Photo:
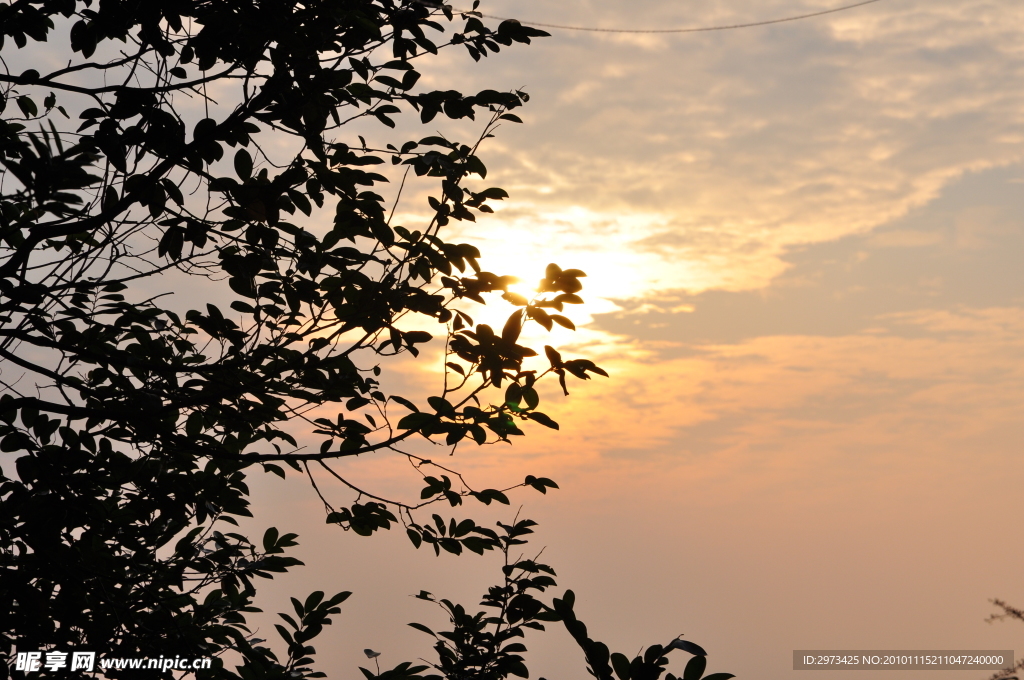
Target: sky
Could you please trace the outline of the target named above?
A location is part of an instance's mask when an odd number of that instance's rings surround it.
[[[579,330],[556,332],[554,342],[605,367],[611,376],[572,386],[568,399],[549,389],[542,397],[562,429],[533,428],[511,448],[461,449],[452,463],[478,486],[503,486],[529,473],[554,478],[562,488],[546,495],[520,493],[512,506],[474,515],[507,522],[516,511],[541,523],[531,544],[558,571],[559,589],[572,588],[592,635],[624,654],[683,635],[709,651],[709,669],[761,680],[819,680],[836,672],[791,670],[794,649],[1015,649],[1024,656],[1024,625],[986,621],[994,597],[1024,606],[1024,519],[1017,508],[1024,477],[1024,267],[1024,4],[1003,0],[884,0],[848,11],[758,28],[687,34],[614,34],[562,30],[478,62],[453,49],[423,63],[422,89],[524,89],[532,96],[519,125],[505,124],[480,152],[490,171],[480,185],[504,187],[510,194],[493,215],[447,234],[481,247],[485,268],[535,281],[551,261],[586,271],[585,305],[570,310]],[[316,646],[329,678],[357,675],[365,647],[380,651],[382,667],[430,654],[429,638],[404,625],[412,620],[441,628],[440,612],[409,596],[422,589],[472,605],[500,573],[494,555],[455,557],[414,550],[400,531],[366,540],[324,525],[319,503],[302,482],[253,478],[258,525],[300,533],[298,556],[309,565],[270,584],[260,597],[267,612],[288,611],[287,597],[317,589],[355,592]],[[481,12],[524,21],[608,28],[688,28],[769,20],[837,7],[837,0],[562,0],[483,0]],[[582,655],[562,629],[527,640],[532,678],[586,679]],[[376,454],[340,467],[365,486],[415,499],[418,485],[400,460]],[[396,384],[425,394],[438,378],[429,358],[397,366]],[[426,218],[425,189],[413,184],[396,209],[396,221],[413,229]],[[986,678],[989,671],[942,671],[948,679]],[[344,491],[322,480],[327,493],[344,501]]]
[[[574,388],[569,399],[547,393],[560,432],[535,428],[508,449],[460,452],[452,463],[476,482],[497,484],[530,473],[553,477],[562,488],[546,496],[520,494],[521,514],[541,522],[533,542],[559,574],[559,588],[573,588],[592,635],[624,653],[683,634],[709,650],[709,670],[766,680],[826,678],[836,672],[791,670],[794,649],[1015,649],[1024,629],[1013,622],[986,623],[993,597],[1024,604],[1020,446],[1024,416],[1024,194],[1024,4],[978,0],[885,0],[846,12],[760,28],[678,35],[586,33],[551,29],[552,36],[475,63],[459,52],[443,53],[425,73],[422,85],[464,90],[523,88],[532,95],[520,125],[505,125],[482,149],[490,184],[512,194],[494,216],[448,234],[478,244],[492,270],[536,280],[550,260],[586,271],[585,305],[571,311],[580,330],[554,339],[605,367],[611,375]],[[429,639],[404,625],[411,620],[440,627],[441,613],[408,596],[423,589],[471,604],[498,573],[495,559],[414,552],[401,535],[359,539],[320,526],[315,504],[299,486],[259,483],[259,490],[303,535],[301,575],[274,585],[267,603],[300,585],[355,591],[319,654],[344,676],[371,647],[385,666],[429,654]],[[490,2],[480,6],[486,14],[554,24],[641,29],[746,23],[827,9],[841,3],[791,0]],[[532,678],[585,679],[582,656],[562,630],[528,641]],[[400,464],[382,457],[350,468],[359,481],[413,493]],[[423,218],[422,196],[414,192],[400,204],[395,218],[410,227]],[[402,379],[427,386],[434,378],[410,363]],[[985,678],[989,671],[942,671],[944,678]]]
[[[1021,434],[1024,421],[1024,163],[1024,4],[981,0],[884,0],[845,12],[758,28],[675,35],[589,33],[551,29],[552,36],[474,63],[463,53],[445,52],[424,69],[423,86],[462,90],[524,88],[531,96],[520,125],[505,124],[480,152],[490,171],[485,182],[512,194],[492,217],[448,232],[480,246],[486,268],[532,280],[552,261],[587,271],[584,306],[572,309],[579,331],[558,333],[554,340],[605,367],[612,376],[577,385],[570,397],[545,393],[560,432],[534,428],[511,448],[460,451],[452,463],[482,486],[534,474],[555,478],[562,488],[546,496],[520,494],[521,514],[540,521],[534,544],[559,574],[559,589],[572,588],[592,635],[626,654],[682,634],[709,650],[709,669],[762,680],[827,678],[836,672],[791,670],[794,649],[1016,649],[1024,656],[1024,626],[987,621],[993,597],[1024,604]],[[423,589],[471,604],[498,573],[496,559],[414,552],[401,535],[361,539],[322,527],[315,502],[297,485],[259,481],[256,494],[303,536],[299,554],[310,566],[267,591],[267,610],[297,587],[356,591],[319,650],[333,678],[366,663],[362,648],[380,650],[382,667],[429,654],[429,639],[403,624],[442,625],[441,613],[409,596]],[[752,22],[829,9],[842,3],[819,0],[711,0],[704,2],[486,0],[480,11],[524,21],[608,28],[679,28]],[[585,679],[583,658],[563,630],[529,640],[531,677]],[[414,496],[412,481],[398,462],[380,456],[347,469],[360,482]],[[395,220],[412,228],[426,213],[415,187],[399,204]],[[412,363],[402,367],[404,385],[425,389],[437,377]],[[945,678],[986,678],[990,671],[942,671]]]

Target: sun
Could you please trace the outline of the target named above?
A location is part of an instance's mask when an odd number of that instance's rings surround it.
[[[508,286],[508,290],[513,293],[519,294],[528,299],[532,299],[537,293],[537,283],[530,283],[538,277],[519,276],[512,274],[516,278],[516,282]]]

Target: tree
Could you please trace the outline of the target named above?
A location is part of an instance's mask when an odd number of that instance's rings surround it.
[[[457,473],[397,447],[417,436],[452,447],[508,441],[526,420],[558,428],[539,408],[538,382],[555,378],[568,394],[567,376],[607,375],[592,362],[518,344],[524,323],[573,327],[562,307],[580,302],[582,272],[550,265],[532,300],[508,290],[514,279],[480,269],[475,246],[444,241],[440,231],[453,220],[472,220],[508,195],[498,187],[471,189],[470,176],[487,177],[477,149],[502,121],[521,122],[512,111],[529,99],[524,91],[417,91],[420,63],[443,48],[460,44],[474,60],[546,33],[509,20],[489,29],[479,15],[414,0],[148,0],[17,0],[0,6],[0,49],[4,54],[0,157],[4,166],[0,213],[0,381],[0,450],[7,453],[0,485],[0,596],[5,615],[0,656],[28,650],[100,649],[109,657],[238,656],[238,667],[196,671],[199,677],[313,677],[309,645],[347,595],[310,594],[281,629],[286,658],[253,640],[244,617],[254,610],[255,581],[300,564],[284,553],[298,537],[270,528],[258,543],[226,526],[250,514],[245,476],[259,470],[285,477],[287,469],[307,477],[318,494],[314,470],[340,479],[358,494],[351,506],[335,507],[323,496],[327,521],[364,536],[402,523],[413,543],[451,552],[507,550],[530,525],[514,524],[503,536],[468,519],[417,520],[419,507],[435,503],[508,503],[507,491],[525,485],[545,493],[555,482],[532,476],[507,489],[474,489]],[[330,462],[385,448],[409,457],[426,484],[417,504],[391,503],[349,483]],[[413,316],[445,329],[443,389],[421,403],[387,392],[381,376],[390,356],[419,354],[432,334],[408,325]],[[396,203],[409,173],[440,184],[429,202],[431,219],[418,231],[394,225],[376,185],[401,177]],[[372,141],[397,135],[395,117],[412,111],[426,124],[438,116],[481,123],[472,145],[434,135],[398,144]],[[583,645],[569,599],[535,605],[527,619],[506,606],[494,620],[507,631],[541,620],[563,620]],[[499,294],[515,308],[500,331],[473,321],[465,305]],[[212,291],[202,309],[177,308],[163,296],[186,283]],[[481,633],[450,609],[458,632],[508,661],[516,648],[474,637]],[[27,45],[53,39],[65,67],[51,67]],[[501,588],[541,588],[545,581],[526,581],[521,564]],[[310,431],[324,438],[317,451],[301,449],[296,437]],[[607,664],[599,650],[589,664],[603,680]],[[493,668],[493,678],[524,670],[512,663]],[[462,677],[444,658],[439,667],[449,677]],[[230,313],[213,304],[218,296],[230,296]],[[120,671],[162,678],[169,671]],[[410,665],[392,675],[420,674]],[[469,648],[454,651],[456,667]]]
[[[1024,621],[1024,610],[1015,607],[1000,599],[996,598],[990,601],[994,606],[1001,610],[1001,613],[996,614],[992,614],[985,620],[990,623],[1000,620],[1015,619],[1013,620]],[[1003,669],[998,671],[989,677],[989,680],[1017,680],[1019,676],[1018,674],[1024,667],[1024,659],[1017,661],[1013,666],[1009,666]]]

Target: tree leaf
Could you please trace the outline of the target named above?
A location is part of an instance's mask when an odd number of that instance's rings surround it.
[[[671,648],[679,649],[698,656],[706,656],[706,652],[698,645],[689,641],[681,639],[675,639],[670,645]]]
[[[539,423],[549,428],[557,430],[559,429],[559,424],[545,414],[538,412],[529,412],[526,414],[529,419]]]
[[[408,623],[409,626],[428,634],[436,638],[436,634],[429,628],[424,625],[417,623]]]
[[[253,162],[252,158],[246,149],[239,149],[234,156],[234,168],[236,173],[241,180],[245,181],[251,178],[253,167]]]
[[[686,665],[682,678],[685,680],[700,680],[706,668],[707,662],[706,656],[702,655],[698,655],[691,658]]]
[[[619,680],[630,680],[630,662],[622,653],[612,653],[610,656],[610,662]]]

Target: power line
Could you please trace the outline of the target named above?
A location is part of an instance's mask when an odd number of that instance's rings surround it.
[[[500,17],[469,10],[451,9],[457,13],[470,14],[502,21],[515,21],[528,26],[590,32],[644,34],[705,32],[747,28],[800,20],[853,9],[880,1],[881,0],[862,0],[864,1],[827,10],[783,18],[741,24],[686,28],[670,29],[614,29],[563,25],[543,23]],[[428,6],[436,6],[431,3],[420,2]]]

